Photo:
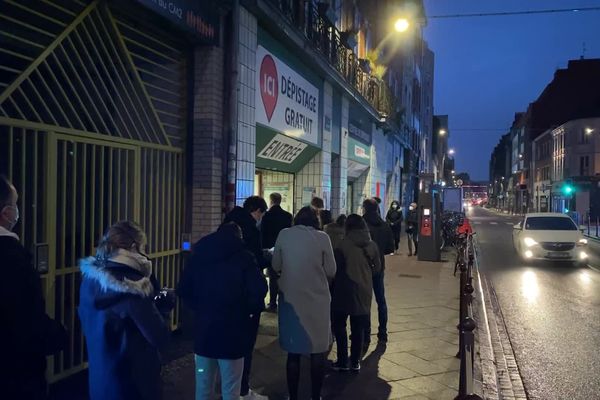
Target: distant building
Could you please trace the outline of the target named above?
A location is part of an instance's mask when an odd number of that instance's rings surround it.
[[[600,215],[600,195],[599,191],[600,173],[600,118],[589,118],[570,121],[544,133],[540,138],[539,143],[545,143],[551,139],[551,167],[549,191],[548,195],[551,197],[551,207],[552,211],[575,213],[581,220],[585,220],[589,214],[594,219]],[[548,168],[548,162],[546,158],[540,164],[540,168]]]
[[[489,184],[489,202],[490,206],[503,210],[505,209],[507,201],[507,192],[508,180],[511,174],[511,149],[512,145],[510,133],[507,133],[501,137],[499,142],[494,149],[490,161]]]
[[[517,213],[525,212],[533,207],[533,202],[535,195],[534,181],[535,177],[530,168],[533,158],[532,146],[535,139],[548,130],[574,120],[585,118],[600,117],[600,59],[582,59],[578,60],[570,60],[566,69],[560,69],[555,72],[553,79],[545,88],[536,100],[530,104],[526,112],[516,121],[511,130],[514,144],[512,156],[513,170],[513,195],[514,203],[513,208]]]

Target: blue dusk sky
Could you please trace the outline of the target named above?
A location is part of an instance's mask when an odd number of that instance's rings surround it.
[[[424,35],[435,55],[434,102],[434,114],[449,115],[450,147],[456,149],[456,172],[468,172],[474,180],[488,180],[490,154],[501,136],[511,125],[515,112],[525,111],[529,103],[535,101],[544,88],[552,79],[556,69],[566,67],[569,59],[580,59],[585,41],[585,58],[600,58],[600,11],[445,19],[429,19],[424,31]],[[519,11],[600,6],[600,0],[425,0],[427,16],[455,14]]]

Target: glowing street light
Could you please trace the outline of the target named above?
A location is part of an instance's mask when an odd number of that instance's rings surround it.
[[[455,154],[455,150],[453,149],[449,149],[448,152],[449,155],[453,155]]]
[[[439,131],[439,135],[442,136],[446,134],[447,133],[445,129],[440,129]]]
[[[397,19],[394,25],[395,30],[398,32],[406,32],[408,29],[410,25],[408,20],[405,18],[401,18]]]
[[[594,129],[587,127],[589,128],[585,128],[585,131],[586,135],[589,135],[593,133]]]

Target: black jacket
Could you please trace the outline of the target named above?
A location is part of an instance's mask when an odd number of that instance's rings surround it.
[[[390,208],[386,216],[386,222],[391,225],[392,230],[396,231],[400,231],[402,222],[403,220],[403,214],[401,209],[399,208],[396,209]]]
[[[258,263],[259,267],[263,268],[267,266],[268,262],[263,255],[263,250],[261,234],[259,229],[258,229],[256,221],[249,212],[242,208],[243,207],[236,206],[233,210],[228,213],[224,219],[224,223],[233,222],[237,224],[241,228],[246,249],[250,251],[255,257]]]
[[[406,221],[406,232],[413,233],[417,232],[419,223],[418,214],[417,210],[410,210],[408,213]]]
[[[250,315],[257,315],[264,310],[264,298],[267,292],[267,285],[264,277],[257,267],[255,258],[245,247],[241,239],[237,238],[230,232],[219,231],[203,238],[194,245],[192,255],[185,269],[177,291],[179,295],[188,306],[195,311],[194,325],[195,353],[205,357],[217,359],[238,359],[252,351],[252,322]]]
[[[4,284],[0,293],[0,314],[2,322],[0,332],[0,394],[9,398],[27,398],[32,396],[35,391],[45,391],[45,387],[32,388],[31,383],[43,383],[46,369],[46,356],[58,351],[65,345],[66,334],[62,326],[47,316],[45,312],[45,305],[38,273],[34,270],[30,255],[14,236],[0,236],[0,270]]]
[[[273,205],[264,216],[261,223],[262,243],[262,247],[269,249],[274,247],[278,236],[281,230],[292,227],[292,214],[282,209],[279,205]]]
[[[385,267],[385,255],[395,252],[395,243],[393,233],[388,223],[387,223],[375,212],[365,213],[363,217],[367,224],[372,239],[377,245],[379,250],[382,268],[383,270]]]
[[[170,334],[170,330],[164,317],[156,307],[153,300],[158,291],[151,274],[151,269],[134,268],[118,262],[109,261],[101,265],[93,256],[80,261],[80,267],[83,277],[80,290],[79,316],[86,341],[89,358],[89,391],[91,400],[155,400],[161,397],[160,377],[161,363],[159,350],[167,344]]]
[[[370,314],[373,289],[373,276],[381,272],[380,255],[376,244],[371,240],[368,230],[350,231],[335,250],[335,256],[337,268],[332,287],[332,298],[331,307],[332,311],[342,312],[352,316]],[[374,264],[372,268],[371,262]]]

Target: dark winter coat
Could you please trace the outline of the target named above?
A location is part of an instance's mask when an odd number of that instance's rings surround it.
[[[367,212],[363,217],[367,224],[372,240],[377,244],[379,252],[382,268],[382,270],[385,269],[385,255],[395,252],[395,243],[393,233],[388,223],[387,223],[375,212]]]
[[[335,251],[337,269],[332,288],[332,311],[342,312],[352,316],[370,314],[373,289],[372,279],[373,275],[381,273],[382,267],[378,247],[370,238],[368,230],[349,231]],[[376,267],[372,269],[368,256]]]
[[[179,295],[188,306],[195,311],[194,325],[195,353],[205,357],[217,359],[238,359],[252,351],[252,321],[250,316],[261,313],[264,308],[264,298],[267,292],[266,280],[257,266],[254,256],[246,249],[242,240],[234,236],[231,231],[219,231],[203,238],[194,245],[192,255],[185,269],[177,291]]]
[[[2,322],[0,332],[0,394],[9,398],[20,399],[31,398],[38,394],[45,395],[45,382],[46,356],[60,350],[65,345],[66,333],[62,327],[46,315],[39,274],[33,268],[31,257],[18,240],[16,236],[1,228],[5,234],[0,234],[0,270],[4,284],[0,292],[0,314]]]
[[[418,214],[417,210],[410,210],[408,213],[406,221],[406,232],[409,233],[416,233],[418,230],[418,226],[419,222],[418,218]]]
[[[401,209],[399,208],[395,208],[397,209],[390,208],[386,216],[386,222],[389,224],[393,231],[397,232],[401,230],[401,225],[403,221],[403,214]]]
[[[170,333],[167,323],[154,304],[153,298],[157,292],[151,278],[151,266],[145,257],[119,249],[118,256],[102,264],[92,257],[81,260],[80,265],[83,279],[80,290],[79,315],[86,340],[89,358],[89,388],[91,400],[145,400],[161,398],[160,376],[161,364],[159,350],[167,343]],[[142,260],[142,264],[135,261]]]
[[[293,216],[288,212],[284,210],[278,205],[273,205],[263,217],[261,222],[262,244],[263,247],[269,249],[274,247],[278,236],[281,231],[292,226]]]
[[[330,238],[332,246],[334,250],[339,246],[345,235],[345,231],[344,226],[341,226],[336,223],[331,223],[324,226],[324,230]]]
[[[256,221],[251,214],[242,207],[236,206],[233,210],[228,213],[224,219],[224,223],[233,222],[237,224],[241,228],[246,249],[250,251],[255,257],[258,263],[259,267],[263,268],[267,266],[268,262],[263,255],[262,237]]]

